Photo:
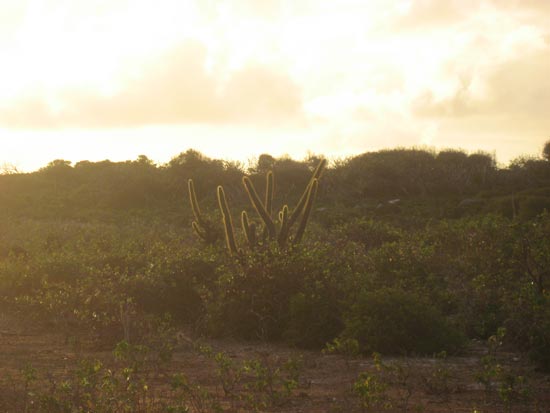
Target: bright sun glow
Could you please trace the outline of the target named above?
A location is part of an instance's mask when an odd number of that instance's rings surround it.
[[[550,30],[546,24],[548,9],[540,2],[504,7],[492,0],[482,2],[374,0],[368,1],[265,1],[131,0],[23,0],[0,3],[0,162],[8,162],[30,171],[55,158],[82,159],[127,159],[144,152],[162,163],[190,146],[212,156],[245,160],[263,152],[301,156],[311,151],[335,157],[386,147],[425,145],[491,151],[504,161],[524,153],[538,153],[550,130],[550,120],[539,111],[540,102],[549,102]],[[41,150],[29,155],[30,146]]]

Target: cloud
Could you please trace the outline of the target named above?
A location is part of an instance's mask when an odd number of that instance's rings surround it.
[[[273,120],[278,121],[297,117],[301,111],[302,103],[299,89],[288,76],[274,72],[264,67],[254,66],[247,67],[233,75],[225,87],[223,99],[230,118],[249,121],[258,120],[266,122]]]
[[[438,28],[446,29],[450,26],[465,21],[479,12],[487,11],[490,7],[495,12],[513,13],[517,19],[522,20],[536,21],[547,25],[548,18],[547,14],[550,10],[550,1],[546,0],[487,0],[483,2],[476,0],[411,0],[406,12],[398,16],[393,22],[393,30],[422,30]]]
[[[0,6],[0,44],[4,41],[6,41],[12,37],[23,20],[25,15],[25,11],[28,2],[24,0],[13,2],[3,2]]]
[[[240,0],[232,3],[230,3],[235,5],[241,14],[249,14],[254,17],[258,17],[266,19],[272,19],[276,17],[281,13],[283,6],[282,1],[278,0],[264,0],[260,1],[254,0]]]
[[[547,0],[492,0],[492,3],[497,7],[503,7],[521,9],[534,11],[539,12],[550,11],[550,2]]]
[[[480,6],[479,2],[472,0],[416,0],[410,2],[410,5],[406,12],[397,18],[394,22],[394,28],[397,30],[432,29],[432,28],[447,27],[451,24],[457,23],[466,18]]]
[[[169,52],[149,68],[143,76],[130,80],[126,80],[114,95],[108,96],[87,89],[65,90],[54,95],[37,93],[23,97],[0,110],[0,126],[11,128],[62,128],[66,127],[93,128],[128,127],[158,124],[221,123],[249,123],[292,122],[302,117],[302,102],[301,91],[288,75],[259,66],[247,66],[229,75],[227,81],[221,81],[222,73],[210,73],[205,69],[206,49],[199,43],[190,41]]]
[[[483,80],[484,84],[484,93],[478,92],[471,81],[464,80],[452,96],[439,100],[429,91],[418,97],[413,104],[413,113],[421,121],[429,120],[438,123],[439,130],[436,144],[441,147],[458,145],[469,150],[480,149],[490,152],[496,150],[500,160],[507,161],[529,150],[540,147],[547,140],[550,129],[550,117],[547,112],[550,105],[550,47],[521,57],[515,57],[491,69]]]
[[[416,99],[413,106],[414,112],[418,115],[432,117],[447,117],[490,116],[505,116],[515,122],[520,118],[530,122],[543,122],[548,123],[548,109],[550,105],[550,52],[550,48],[546,48],[521,57],[514,58],[496,66],[490,72],[485,80],[485,93],[481,96],[472,90],[470,81],[465,80],[452,96],[438,101],[429,90]]]

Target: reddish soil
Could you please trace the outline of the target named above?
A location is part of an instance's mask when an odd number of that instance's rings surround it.
[[[321,412],[382,411],[383,407],[379,405],[361,407],[359,397],[351,390],[360,372],[367,372],[390,385],[385,392],[392,404],[383,411],[398,412],[550,412],[550,376],[536,372],[533,366],[522,355],[500,351],[497,356],[500,368],[515,377],[522,376],[528,378],[526,384],[515,383],[516,388],[507,403],[497,389],[502,386],[502,381],[496,381],[485,386],[476,379],[476,373],[481,370],[481,358],[487,351],[484,345],[473,343],[464,355],[449,357],[443,362],[432,358],[383,358],[384,364],[396,367],[393,374],[377,370],[373,360],[365,358],[348,358],[338,355],[326,355],[319,352],[306,352],[276,345],[241,343],[226,341],[208,341],[214,351],[222,351],[237,363],[246,359],[259,359],[274,366],[291,357],[301,357],[303,361],[298,387],[282,404],[269,406],[265,411],[294,412]],[[45,387],[51,378],[63,378],[74,370],[77,359],[84,357],[102,360],[106,363],[113,362],[112,352],[67,344],[63,332],[24,325],[9,317],[0,315],[0,411],[9,411],[10,403],[24,396],[22,372],[29,365],[37,370]],[[169,365],[152,379],[151,386],[163,387],[163,379],[183,370],[189,378],[222,397],[214,373],[214,363],[207,357],[198,353],[185,339],[178,345]]]

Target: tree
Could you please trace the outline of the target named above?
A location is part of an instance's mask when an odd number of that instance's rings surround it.
[[[133,161],[136,163],[141,165],[154,166],[156,164],[145,155],[141,154],[143,155],[139,155],[136,161]]]
[[[67,160],[61,159],[56,159],[48,163],[46,167],[42,168],[42,170],[57,169],[64,169],[71,168],[71,166],[72,162]]]
[[[259,157],[256,167],[254,172],[255,172],[262,175],[273,169],[276,162],[275,158],[272,156],[268,154],[261,154]]]
[[[18,174],[20,173],[17,167],[11,163],[5,162],[1,164],[0,165],[0,175],[7,175]]]
[[[39,170],[39,171],[44,173],[48,176],[52,177],[55,179],[61,179],[68,176],[73,170],[72,165],[71,167],[72,162],[67,160],[61,159],[57,159],[50,162],[44,167]]]

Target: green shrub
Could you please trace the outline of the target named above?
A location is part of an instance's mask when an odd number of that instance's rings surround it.
[[[219,336],[232,336],[247,339],[279,339],[286,325],[289,315],[288,311],[290,297],[301,290],[303,268],[293,255],[273,249],[252,253],[239,260],[227,257],[227,263],[218,267],[216,284],[207,299],[207,311],[210,333]]]
[[[345,337],[357,339],[364,353],[378,352],[388,354],[401,354],[405,353],[430,354],[445,350],[450,351],[458,349],[463,342],[463,335],[450,324],[438,310],[424,299],[416,294],[396,289],[382,289],[377,291],[363,293],[352,307],[346,321],[346,326],[343,333]]]
[[[537,364],[538,368],[546,372],[550,371],[550,295],[547,291],[545,294],[540,294],[532,288],[526,287],[522,292],[518,293],[514,300],[507,304],[514,309],[510,309],[510,317],[506,322],[507,329],[510,333],[510,337],[519,348],[527,352],[532,360]]]
[[[138,306],[146,312],[158,315],[169,313],[175,321],[191,324],[195,323],[204,315],[203,290],[212,288],[216,271],[216,262],[207,254],[202,254],[192,250],[188,250],[183,254],[175,254],[162,259],[155,257],[155,261],[149,269],[128,279],[125,287],[133,298]]]
[[[354,219],[336,228],[335,233],[341,238],[361,244],[367,249],[378,248],[384,244],[398,241],[402,236],[399,230],[386,222],[378,220],[360,218],[358,219]]]
[[[207,314],[209,318],[211,332],[217,335],[229,335],[247,339],[259,339],[284,340],[300,346],[311,347],[322,347],[326,341],[336,337],[341,330],[342,301],[346,294],[345,289],[351,272],[348,258],[341,258],[345,255],[340,250],[337,255],[326,245],[311,245],[296,247],[289,251],[281,251],[276,248],[253,252],[236,262],[232,261],[218,268],[218,282],[211,296],[207,297]]]
[[[317,291],[311,291],[301,292],[293,296],[290,301],[289,318],[288,326],[285,332],[285,339],[291,343],[300,347],[309,348],[321,348],[324,344],[338,336],[341,332],[343,327],[341,317],[341,304],[334,299],[324,285]]]
[[[529,196],[521,199],[519,207],[519,216],[524,219],[528,219],[533,218],[545,210],[550,212],[550,197],[542,196]]]
[[[483,211],[487,214],[494,213],[510,219],[514,218],[517,213],[519,209],[519,200],[516,196],[512,195],[505,196],[495,197],[488,200]]]

